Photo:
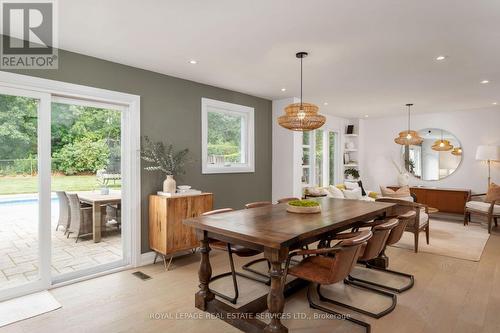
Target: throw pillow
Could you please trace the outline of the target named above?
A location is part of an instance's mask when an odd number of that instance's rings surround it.
[[[343,192],[345,199],[354,199],[358,200],[362,199],[362,195],[360,187],[355,189],[351,190],[344,190]]]
[[[346,188],[345,184],[338,184],[334,186],[341,190],[345,190]]]
[[[357,182],[358,186],[360,187],[362,192],[362,196],[366,196],[367,194],[363,187],[362,181],[361,180]]]
[[[341,190],[335,186],[329,186],[328,188],[329,196],[333,198],[338,198],[342,199],[344,198],[344,194],[343,194],[342,190]]]
[[[491,183],[491,185],[489,187],[485,200],[485,202],[490,203],[494,201],[500,201],[500,185],[494,184],[496,183]],[[499,204],[500,204],[500,202],[496,202]]]
[[[383,197],[398,198],[406,197],[410,197],[411,195],[410,191],[409,186],[405,186],[401,187],[396,191],[392,190],[392,189],[381,186],[380,187],[381,193]]]
[[[368,193],[368,197],[375,199],[378,197],[378,193],[376,192],[371,191],[371,192]]]

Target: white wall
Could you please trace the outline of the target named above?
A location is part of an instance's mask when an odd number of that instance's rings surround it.
[[[425,128],[441,128],[454,134],[461,143],[463,150],[463,159],[461,164],[453,174],[439,181],[424,181],[414,178],[410,178],[410,185],[421,185],[441,187],[460,188],[469,188],[476,192],[485,192],[487,185],[487,163],[474,160],[477,146],[485,144],[500,145],[500,111],[497,107],[489,109],[425,114],[412,116],[412,129],[418,130]],[[400,154],[401,146],[394,143],[394,139],[400,131],[405,130],[407,125],[407,118],[405,114],[397,117],[369,118],[363,120],[363,133],[362,137],[363,157],[361,168],[361,175],[366,188],[378,189],[380,185],[392,185],[397,184],[397,171],[390,160],[400,161]],[[492,181],[500,184],[500,162],[492,162]]]

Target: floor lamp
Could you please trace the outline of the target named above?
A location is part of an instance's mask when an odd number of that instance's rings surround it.
[[[476,156],[476,160],[478,160],[487,161],[488,167],[488,189],[491,183],[490,165],[491,161],[499,161],[500,159],[500,146],[486,145],[481,145],[477,147]]]

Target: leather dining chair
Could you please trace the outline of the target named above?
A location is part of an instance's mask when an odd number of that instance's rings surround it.
[[[287,203],[291,201],[300,200],[299,198],[293,197],[288,197],[286,198],[282,198],[277,200],[278,205],[279,204],[283,203]]]
[[[399,208],[400,215],[397,216],[398,222],[397,226],[390,231],[389,236],[383,249],[378,258],[373,259],[363,262],[366,268],[377,270],[391,274],[408,278],[408,283],[402,287],[398,288],[385,285],[364,279],[358,278],[352,275],[349,276],[349,280],[354,281],[361,282],[366,285],[371,285],[388,290],[392,292],[401,293],[408,290],[414,286],[414,276],[410,274],[405,273],[388,269],[389,259],[385,254],[386,247],[389,245],[393,245],[400,241],[401,238],[409,221],[414,221],[416,214],[415,210],[409,210],[403,206],[401,207],[395,207],[396,211]]]
[[[359,255],[362,248],[372,236],[372,232],[368,230],[357,232],[342,235],[338,239],[334,237],[329,241],[336,240],[341,241],[334,246],[307,250],[302,249],[291,252],[288,257],[285,267],[284,278],[285,280],[288,274],[310,282],[307,293],[307,297],[310,307],[333,315],[337,318],[343,318],[356,324],[364,327],[368,333],[371,329],[370,324],[352,317],[352,316],[343,314],[314,302],[311,293],[316,287],[319,291],[320,285],[330,285],[341,282],[346,279],[356,264]],[[290,267],[290,264],[294,256],[308,256],[294,266]]]
[[[270,263],[264,258],[261,258],[254,260],[247,263],[242,266],[242,269],[262,277],[266,279],[264,283],[269,286],[271,282],[271,279],[269,275],[263,273],[251,268],[251,266],[257,263],[266,261],[267,263],[268,270],[271,268]],[[272,205],[272,202],[268,201],[260,201],[258,202],[254,202],[245,204],[245,208],[248,209],[263,207]]]
[[[210,289],[212,293],[236,305],[239,295],[239,291],[237,281],[237,276],[238,276],[263,283],[267,282],[237,271],[235,269],[233,255],[234,254],[240,257],[249,257],[257,255],[261,253],[260,251],[254,250],[240,245],[232,244],[216,240],[211,240],[209,243],[211,248],[229,252],[228,253],[230,267],[230,271],[214,276],[209,280],[212,281],[231,275],[232,277],[234,292],[234,297],[226,295],[214,290]],[[230,212],[234,210],[230,208],[224,208],[203,213],[202,216],[206,216]]]

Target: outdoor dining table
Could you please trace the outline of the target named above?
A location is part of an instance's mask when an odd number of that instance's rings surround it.
[[[93,239],[95,243],[101,242],[101,206],[108,204],[119,204],[121,201],[121,192],[110,192],[109,194],[105,195],[99,193],[89,192],[82,192],[77,194],[81,202],[89,204],[92,206],[93,214],[92,222],[93,226]]]
[[[283,266],[290,251],[322,239],[329,234],[349,229],[376,218],[383,218],[392,211],[393,203],[372,202],[327,198],[311,199],[317,201],[321,204],[321,212],[314,214],[294,214],[286,211],[287,203],[186,219],[184,223],[196,229],[197,235],[200,240],[201,261],[198,273],[199,281],[199,290],[195,295],[195,307],[212,314],[245,332],[288,332],[288,328],[281,322],[286,297],[307,285],[304,280],[296,279],[286,283],[283,278],[284,272]],[[265,257],[270,263],[271,284],[269,293],[237,308],[215,298],[209,287],[212,270],[209,256],[210,248],[209,241],[213,239],[240,245],[263,252]],[[266,323],[254,315],[269,310],[270,323]]]

